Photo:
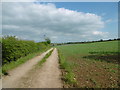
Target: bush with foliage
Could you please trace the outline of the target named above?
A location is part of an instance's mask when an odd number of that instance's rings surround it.
[[[14,36],[6,36],[2,38],[2,64],[4,64],[8,63],[12,61],[16,61],[18,59],[27,55],[31,53],[36,52],[40,50],[44,49],[49,45],[45,43],[47,42],[41,42],[37,43],[33,41],[27,40],[21,40],[17,38]]]

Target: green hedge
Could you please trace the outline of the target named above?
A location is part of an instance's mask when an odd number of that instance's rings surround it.
[[[2,38],[2,63],[3,65],[12,61],[15,61],[21,57],[23,57],[31,53],[36,52],[43,49],[47,47],[49,45],[45,42],[37,43],[33,41],[23,40],[21,40],[17,38],[14,36],[6,36]]]

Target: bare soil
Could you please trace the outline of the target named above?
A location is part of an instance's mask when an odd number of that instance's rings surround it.
[[[49,50],[39,56],[36,57],[30,60],[24,64],[23,64],[20,66],[10,71],[9,72],[9,76],[5,76],[1,79],[3,79],[3,86],[1,87],[6,88],[60,88],[62,87],[61,78],[61,72],[59,68],[58,59],[58,54],[56,49],[54,49],[51,55],[47,60],[42,66],[38,68],[37,66],[36,68],[36,65],[48,52],[52,50],[52,49]]]
[[[118,85],[119,78],[118,80],[118,67],[115,67],[118,65],[114,63],[108,63],[106,60],[106,59],[103,61],[89,60],[81,58],[76,56],[76,58],[74,57],[69,57],[70,62],[71,61],[73,61],[77,64],[74,69],[75,70],[73,70],[76,76],[78,87],[87,88],[116,88],[120,87]]]

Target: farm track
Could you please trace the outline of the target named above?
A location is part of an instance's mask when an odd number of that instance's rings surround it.
[[[48,52],[52,50],[53,49],[51,49],[36,57],[30,60],[16,68],[8,72],[10,74],[7,76],[3,76],[2,79],[2,85],[3,83],[2,87],[5,88],[58,88],[62,87],[61,78],[60,80],[61,71],[59,70],[58,57],[57,49],[54,49],[51,55],[43,65],[39,68],[35,68],[35,66]]]

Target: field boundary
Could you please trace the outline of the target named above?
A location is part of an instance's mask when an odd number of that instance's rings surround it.
[[[77,82],[75,78],[75,75],[72,70],[72,65],[69,64],[62,55],[59,49],[58,50],[58,55],[60,67],[62,73],[62,77],[61,77],[63,84],[63,88],[66,88],[77,87]]]
[[[0,70],[3,72],[0,74],[4,75],[8,75],[8,71],[13,69],[21,65],[22,64],[23,64],[33,58],[37,56],[42,54],[42,53],[47,51],[47,50],[51,48],[47,48],[44,50],[33,53],[30,54],[17,60],[18,61],[13,61],[8,64],[6,64],[3,66],[2,67]]]

